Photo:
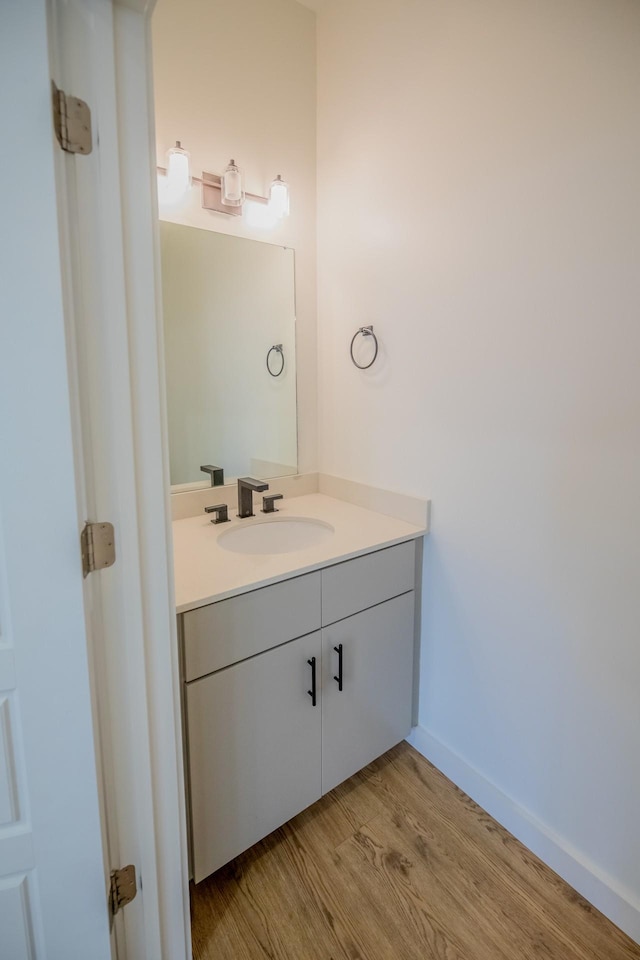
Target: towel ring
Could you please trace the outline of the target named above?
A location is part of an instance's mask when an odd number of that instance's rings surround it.
[[[355,333],[351,341],[350,348],[350,353],[352,362],[358,369],[365,370],[370,368],[376,360],[378,353],[378,341],[374,333],[372,325],[360,327]],[[360,365],[355,359],[353,350],[356,339],[360,335],[367,337],[372,337],[375,345],[375,349],[373,357],[368,364]]]
[[[270,375],[275,378],[279,377],[283,373],[285,362],[284,358],[283,345],[281,344],[275,344],[269,350],[266,359],[266,366]],[[273,371],[270,363],[270,356],[273,351],[280,354],[281,362],[280,369],[276,372]]]

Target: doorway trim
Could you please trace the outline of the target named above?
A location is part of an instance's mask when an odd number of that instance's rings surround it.
[[[156,0],[116,0],[114,7],[114,40],[119,154],[133,432],[135,448],[141,588],[144,619],[144,639],[156,857],[158,901],[163,960],[189,960],[191,953],[188,864],[177,631],[173,577],[168,438],[164,377],[164,348],[162,323],[151,35],[151,17]]]

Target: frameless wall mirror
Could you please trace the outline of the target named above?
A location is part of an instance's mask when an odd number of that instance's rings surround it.
[[[225,482],[246,474],[265,479],[297,472],[294,251],[288,248],[163,221],[160,225],[171,487],[210,481],[200,468],[210,464],[224,468]]]

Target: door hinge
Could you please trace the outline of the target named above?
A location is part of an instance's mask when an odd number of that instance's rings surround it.
[[[88,155],[92,150],[91,111],[86,102],[78,98],[68,95],[57,87],[52,80],[53,117],[55,133],[62,149],[67,152]]]
[[[128,904],[135,898],[137,892],[136,873],[135,865],[129,865],[125,867],[111,872],[110,879],[110,885],[109,900],[111,915],[115,917],[119,910]]]
[[[115,563],[116,556],[115,549],[115,536],[113,524],[106,522],[94,523],[86,522],[81,534],[81,548],[83,575],[86,579],[88,574],[111,566]]]

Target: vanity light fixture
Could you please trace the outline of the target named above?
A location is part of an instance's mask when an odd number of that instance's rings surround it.
[[[277,226],[278,220],[288,216],[290,211],[290,197],[288,185],[279,174],[270,186],[269,198],[244,191],[242,175],[233,158],[222,176],[205,172],[202,175],[202,208],[232,216],[244,215],[249,227],[263,229],[272,229]]]
[[[283,179],[279,173],[276,178],[272,183],[270,188],[269,205],[275,216],[279,219],[289,216],[290,210],[290,200],[288,184]]]
[[[190,153],[183,148],[180,141],[176,141],[176,145],[167,152],[167,168],[158,167],[158,196],[161,204],[173,204],[182,200],[192,185],[198,184],[202,185],[202,208],[231,216],[242,216],[243,210],[247,210],[247,222],[249,226],[270,229],[275,227],[280,219],[288,216],[290,211],[290,201],[289,186],[279,173],[271,184],[268,197],[245,192],[241,172],[233,158],[222,175],[203,172],[201,177],[191,176]]]
[[[233,160],[222,176],[204,171],[200,180],[194,176],[193,180],[202,184],[202,205],[204,209],[232,216],[244,216],[249,227],[262,229],[272,229],[277,226],[279,219],[289,214],[289,187],[280,176],[274,181],[268,198],[245,191],[236,178],[236,174],[241,175]],[[242,197],[241,201],[236,200],[238,196]],[[230,203],[230,196],[235,199]]]

